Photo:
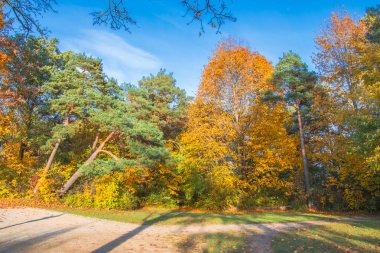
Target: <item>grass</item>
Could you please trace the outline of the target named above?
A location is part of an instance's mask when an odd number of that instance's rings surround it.
[[[0,198],[0,208],[25,207],[33,207],[49,209],[83,216],[123,222],[139,224],[175,225],[200,224],[255,224],[262,223],[285,222],[299,222],[315,220],[332,220],[339,219],[343,215],[337,215],[309,212],[282,211],[264,212],[227,213],[226,212],[216,213],[211,212],[189,211],[174,209],[154,209],[148,208],[129,211],[106,210],[74,208],[68,207],[61,204],[46,204],[34,199],[10,199]]]
[[[243,252],[254,252],[251,246],[248,238],[253,233],[247,234],[247,232],[241,233],[234,232],[236,233],[220,233],[202,234],[198,234],[187,237],[186,240],[182,241],[177,244],[179,251],[184,253],[195,252]]]
[[[341,222],[336,222],[326,225],[307,228],[285,232],[277,235],[272,242],[272,247],[274,251],[279,253],[284,252],[349,252],[380,252],[380,218],[370,220],[353,221]]]
[[[261,223],[284,222],[298,222],[314,220],[320,220],[335,219],[339,217],[335,216],[323,214],[294,212],[274,212],[234,214],[224,213],[192,212],[180,210],[160,209],[142,209],[130,211],[103,210],[87,209],[58,208],[53,209],[62,212],[84,216],[104,219],[122,222],[141,224],[175,225],[200,224],[254,224]]]

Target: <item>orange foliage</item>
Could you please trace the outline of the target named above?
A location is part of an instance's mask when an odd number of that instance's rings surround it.
[[[365,38],[366,29],[363,22],[356,22],[350,17],[348,13],[344,13],[344,15],[333,13],[325,29],[322,30],[320,35],[316,37],[315,41],[319,50],[313,59],[317,68],[322,74],[322,79],[328,82],[331,88],[331,92],[345,102],[351,102],[355,108],[357,107],[358,99],[358,86],[360,81],[357,77],[358,70],[360,69],[361,62],[360,58],[361,52],[361,46],[360,46]]]
[[[229,206],[238,204],[242,191],[260,191],[264,189],[291,189],[290,177],[279,179],[279,173],[291,170],[295,160],[296,142],[286,134],[285,123],[290,117],[283,103],[279,103],[275,105],[267,104],[262,100],[264,91],[275,89],[270,80],[273,71],[271,63],[257,52],[251,52],[248,48],[229,40],[221,42],[203,72],[201,85],[194,103],[189,108],[187,129],[181,139],[181,152],[183,159],[180,168],[189,178],[201,175],[210,190],[207,194],[215,195],[216,205],[224,204]],[[225,194],[225,199],[219,199]]]

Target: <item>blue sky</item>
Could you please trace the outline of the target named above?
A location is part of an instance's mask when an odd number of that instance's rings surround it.
[[[214,29],[207,29],[205,34],[198,37],[199,23],[187,24],[191,17],[184,17],[185,11],[179,0],[124,0],[131,15],[137,22],[137,26],[132,26],[130,34],[122,30],[115,31],[103,26],[93,26],[90,12],[104,9],[107,0],[58,0],[55,8],[58,12],[46,14],[41,23],[51,31],[50,36],[60,39],[60,50],[72,50],[78,52],[83,52],[102,59],[106,73],[122,82],[137,83],[142,76],[157,72],[160,68],[164,68],[173,73],[179,87],[186,89],[187,93],[194,96],[198,87],[203,67],[207,62],[218,42],[223,38],[231,36],[247,45],[253,50],[257,51],[275,64],[284,51],[292,50],[300,54],[304,61],[312,68],[311,57],[315,49],[313,40],[323,24],[329,17],[332,11],[338,11],[343,8],[350,12],[356,18],[362,17],[366,7],[374,6],[378,1],[360,0],[343,1],[339,0],[299,1],[291,0],[287,1],[275,0],[226,0],[233,14],[237,18],[237,22],[233,23],[229,22],[223,26],[221,34],[216,34]]]

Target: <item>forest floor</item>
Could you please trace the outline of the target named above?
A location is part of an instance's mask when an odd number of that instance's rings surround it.
[[[357,249],[375,253],[380,247],[378,243],[380,236],[379,219],[372,217],[350,217],[319,218],[288,222],[287,221],[266,223],[267,220],[237,224],[193,223],[162,223],[172,218],[172,212],[163,213],[155,218],[147,217],[140,224],[120,222],[96,218],[91,218],[63,212],[28,207],[26,208],[6,208],[0,209],[0,252],[124,252],[274,252],[308,252],[315,247],[320,247],[316,240],[306,233],[310,229],[314,229],[312,233],[323,237],[325,230],[336,237],[339,231],[333,231],[328,227],[338,228],[342,225],[362,229],[361,222],[366,222],[372,224],[371,228],[364,228],[360,235],[373,240],[367,240],[365,245],[359,245]],[[331,252],[346,250],[344,241],[340,248],[333,247]],[[351,228],[343,227],[344,233]],[[355,236],[355,231],[351,231],[352,236]],[[330,248],[326,248],[326,252],[330,252]],[[353,238],[361,242],[360,238]],[[292,234],[297,238],[293,240]],[[335,243],[339,244],[339,240]]]

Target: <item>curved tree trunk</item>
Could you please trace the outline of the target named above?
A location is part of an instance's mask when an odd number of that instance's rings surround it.
[[[114,134],[114,132],[111,132],[107,137],[99,146],[91,155],[85,162],[71,177],[64,185],[60,190],[59,189],[58,195],[62,195],[67,192],[72,185],[73,185],[80,176],[80,172],[82,167],[90,164],[97,156],[102,150],[107,142],[111,139]]]
[[[45,167],[42,175],[37,182],[33,190],[34,195],[35,194],[38,194],[39,190],[39,185],[40,187],[42,177],[47,174],[53,162],[53,160],[55,156],[60,144],[60,140],[58,140],[58,141],[55,145],[50,155],[46,165]]]
[[[57,151],[61,142],[61,140],[58,140],[53,149],[50,155],[42,175],[38,180],[33,190],[34,195],[35,194],[38,194],[39,190],[39,187],[41,183],[41,179],[47,174],[52,164]],[[68,126],[70,122],[70,111],[69,111],[63,124],[65,125],[63,126]]]
[[[309,170],[306,153],[305,145],[303,128],[301,116],[300,111],[300,107],[299,103],[297,103],[296,108],[298,121],[299,133],[300,137],[301,149],[303,164],[304,171],[305,185],[307,195],[308,207],[309,209],[312,208],[312,203],[310,193],[310,185]]]

